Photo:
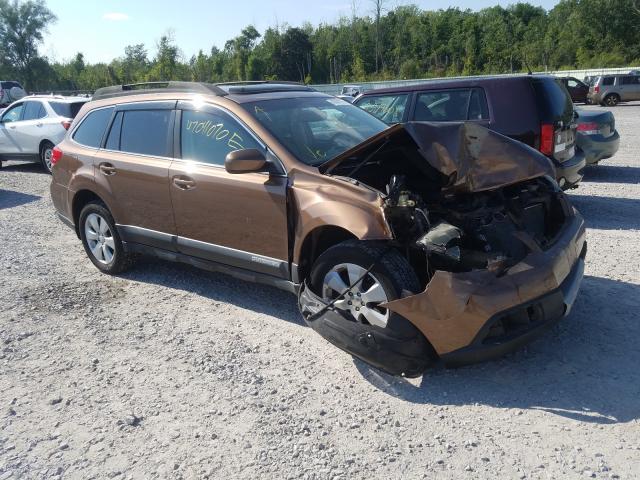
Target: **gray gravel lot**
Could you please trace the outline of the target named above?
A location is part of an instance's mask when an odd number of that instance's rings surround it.
[[[157,260],[145,260],[122,278],[103,275],[90,263],[74,233],[55,218],[48,192],[50,177],[33,163],[7,162],[0,177],[0,480],[38,478],[95,479],[110,478],[267,478],[350,479],[391,478],[501,479],[640,478],[640,238],[640,103],[613,109],[622,139],[618,155],[587,171],[585,182],[570,195],[588,223],[589,254],[582,290],[570,317],[527,348],[497,361],[453,370],[436,369],[412,381],[384,375],[333,347],[303,324],[292,294]]]

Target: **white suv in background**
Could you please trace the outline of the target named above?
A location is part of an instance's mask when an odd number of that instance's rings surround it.
[[[8,106],[0,116],[0,165],[3,160],[33,160],[42,162],[47,171],[51,171],[51,155],[53,147],[63,139],[73,119],[80,109],[90,98],[83,97],[43,96],[28,96]]]

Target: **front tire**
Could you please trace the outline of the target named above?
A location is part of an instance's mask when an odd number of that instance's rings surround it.
[[[79,227],[81,239],[86,253],[94,265],[103,272],[109,274],[118,274],[127,270],[133,265],[134,257],[126,251],[117,231],[113,217],[105,205],[99,202],[90,202],[82,210],[79,217]]]
[[[47,172],[51,174],[53,166],[51,162],[52,154],[54,146],[52,142],[44,142],[40,149],[40,159],[43,166]]]
[[[354,348],[343,348],[351,353],[391,373],[399,374],[397,365],[385,365],[380,358],[405,358],[406,364],[401,373],[407,376],[418,376],[435,360],[436,355],[431,345],[415,325],[395,312],[379,307],[380,304],[418,293],[422,290],[416,274],[405,258],[396,249],[390,249],[385,243],[349,240],[328,248],[314,263],[310,277],[310,289],[327,303],[337,298],[334,308],[341,313],[346,331],[352,331]],[[370,334],[379,339],[377,350],[368,358],[356,340]],[[381,349],[388,348],[389,355],[379,355]],[[349,295],[340,296],[355,283]],[[367,273],[372,264],[372,269]]]

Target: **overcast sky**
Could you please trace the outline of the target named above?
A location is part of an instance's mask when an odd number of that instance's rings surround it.
[[[59,18],[50,28],[40,52],[53,60],[68,60],[80,50],[88,62],[108,61],[123,55],[125,46],[144,42],[151,57],[155,52],[155,44],[162,34],[171,30],[178,45],[187,59],[201,49],[208,52],[213,45],[223,48],[225,41],[238,35],[242,28],[252,23],[261,32],[277,23],[299,26],[308,21],[315,25],[324,22],[333,22],[341,16],[350,16],[351,0],[318,0],[310,2],[303,0],[237,0],[233,1],[159,0],[84,0],[80,2],[65,0],[47,0],[47,5]],[[424,9],[437,9],[452,6],[477,9],[498,4],[505,6],[516,1],[465,0],[457,3],[441,0],[418,0],[414,1],[390,0],[385,3],[388,9],[401,4],[415,4]],[[372,0],[356,0],[356,9],[361,17],[372,13]],[[550,9],[557,2],[553,0],[535,1],[529,2]]]

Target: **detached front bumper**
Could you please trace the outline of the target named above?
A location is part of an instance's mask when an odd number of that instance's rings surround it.
[[[442,360],[449,365],[467,364],[498,357],[528,342],[568,314],[575,299],[583,276],[586,247],[584,221],[577,212],[550,250],[531,253],[502,276],[498,277],[486,270],[458,273],[438,271],[422,293],[390,302],[384,306],[408,319],[424,334]]]
[[[612,157],[618,150],[620,141],[620,137],[616,129],[613,134],[607,137],[599,134],[597,135],[586,135],[578,133],[577,138],[577,144],[585,153],[586,159],[586,163],[590,165],[598,163],[601,160]]]

